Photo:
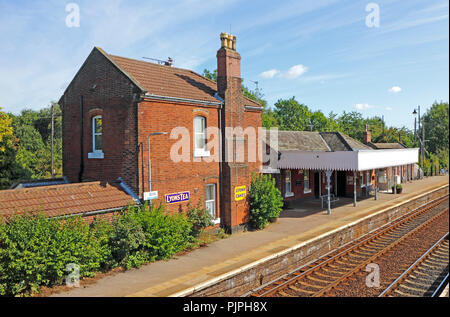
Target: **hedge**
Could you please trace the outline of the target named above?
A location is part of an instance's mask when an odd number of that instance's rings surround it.
[[[162,259],[168,259],[178,252],[191,246],[196,239],[193,227],[195,220],[190,219],[184,214],[167,215],[162,207],[149,210],[147,206],[142,207],[130,207],[127,211],[113,217],[113,221],[97,220],[88,225],[81,217],[62,219],[47,218],[43,215],[31,216],[19,215],[0,223],[0,295],[7,296],[23,296],[39,291],[41,286],[51,286],[63,284],[68,273],[65,269],[70,262],[79,265],[80,271],[80,278],[94,276],[97,272],[106,271],[114,267],[121,266],[126,268],[139,267],[144,263]]]

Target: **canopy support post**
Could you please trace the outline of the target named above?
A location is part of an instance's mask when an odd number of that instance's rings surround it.
[[[379,178],[379,169],[376,169],[375,182],[375,200],[378,200],[378,194]]]
[[[356,185],[357,177],[356,171],[354,171],[353,174],[354,179],[353,183],[354,187],[353,185],[354,189],[354,207],[358,206],[357,205],[356,189]]]
[[[327,200],[328,205],[327,214],[330,215],[331,213],[331,204],[330,193],[330,189],[331,177],[332,171],[328,170],[326,171],[327,185],[327,189],[328,193]]]

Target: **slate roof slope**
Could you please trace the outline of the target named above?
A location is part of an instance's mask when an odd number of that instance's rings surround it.
[[[366,150],[372,150],[372,148],[358,141],[343,133],[339,132],[320,132],[320,134],[325,140],[332,151],[345,151]]]
[[[303,131],[278,131],[278,146],[279,150],[283,150],[287,151],[289,150],[312,151],[328,151],[330,150],[327,145],[322,138],[319,133],[315,132]],[[269,133],[269,131],[266,132]]]
[[[136,204],[132,197],[129,195],[117,185],[108,183],[104,184],[98,181],[96,182],[91,182],[50,186],[27,188],[0,190],[0,216],[10,216],[14,214],[31,213],[37,213],[42,212],[49,217],[78,214],[88,212],[105,210],[125,207],[131,204]]]
[[[278,131],[278,150],[283,151],[343,151],[366,150],[373,150],[372,148],[340,132],[320,132],[298,131]],[[269,135],[270,131],[266,130],[266,136],[267,144],[270,144]]]
[[[160,96],[180,98],[196,100],[208,102],[220,102],[215,96],[217,92],[217,83],[191,70],[174,67],[113,55],[107,53],[100,48],[96,48],[111,61],[127,76],[141,88],[150,94]],[[260,104],[244,96],[246,105],[257,107],[261,107]]]

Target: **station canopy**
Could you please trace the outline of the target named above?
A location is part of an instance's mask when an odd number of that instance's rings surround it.
[[[285,150],[280,151],[280,157],[277,163],[278,169],[299,169],[322,170],[353,171],[363,171],[417,163],[418,161],[418,148],[410,149],[396,149],[374,150],[335,151],[334,152],[326,151],[305,151]]]
[[[394,144],[373,143],[367,144],[362,143],[341,132],[319,132],[297,131],[267,131],[265,143],[273,149],[274,149],[278,156],[277,158],[272,158],[270,164],[270,171],[276,171],[279,169],[297,169],[351,171],[361,171],[413,164],[418,162],[418,148],[409,149],[400,143]]]

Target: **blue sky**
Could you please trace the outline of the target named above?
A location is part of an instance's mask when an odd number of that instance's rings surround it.
[[[237,49],[242,56],[241,67],[245,85],[254,90],[253,81],[257,81],[270,106],[280,98],[294,97],[314,110],[319,109],[325,113],[357,110],[365,116],[383,115],[388,125],[413,127],[412,110],[419,104],[424,111],[435,101],[449,101],[449,0],[367,1],[342,0],[288,1],[239,1],[235,0],[211,1],[198,0],[182,1],[122,1],[118,0],[74,1],[51,0],[43,1],[12,1],[0,0],[0,105],[4,111],[17,113],[26,108],[39,109],[58,99],[94,46],[99,46],[109,53],[139,59],[144,56],[162,59],[172,57],[176,67],[188,68],[201,73],[204,68],[216,69],[216,52],[220,45],[219,34],[228,31],[237,36]],[[80,10],[80,26],[69,28],[66,24],[68,2],[77,4]],[[379,27],[367,27],[365,18],[373,11],[365,11],[370,2],[379,6]]]

